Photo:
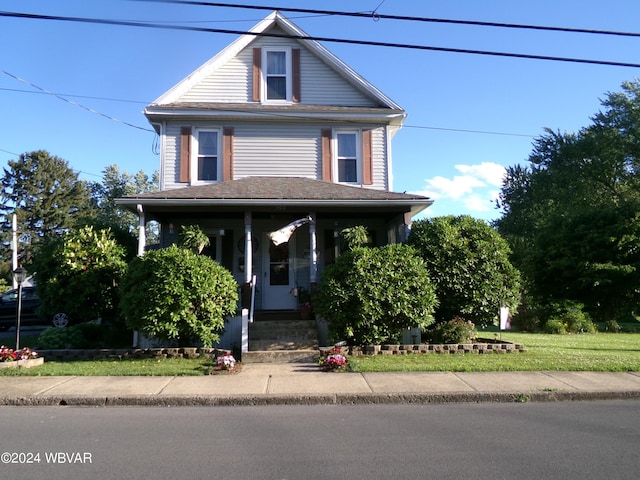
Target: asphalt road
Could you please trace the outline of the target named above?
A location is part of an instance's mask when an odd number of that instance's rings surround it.
[[[135,479],[217,478],[236,479],[424,479],[492,478],[497,479],[637,479],[640,438],[640,401],[602,401],[510,404],[377,405],[367,406],[167,407],[121,407],[99,408],[65,407],[1,407],[0,479]]]

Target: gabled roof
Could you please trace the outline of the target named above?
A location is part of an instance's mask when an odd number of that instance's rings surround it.
[[[171,207],[232,207],[283,206],[312,208],[394,208],[405,209],[415,214],[434,203],[430,198],[419,195],[393,192],[345,185],[300,177],[285,177],[253,176],[236,180],[149,193],[116,199],[115,203],[135,209],[136,205]]]
[[[179,101],[180,97],[217,70],[229,60],[237,55],[260,35],[269,36],[268,30],[274,27],[279,27],[288,35],[302,38],[301,43],[353,85],[361,91],[375,99],[383,107],[402,111],[402,108],[337,57],[315,40],[311,40],[308,34],[278,12],[274,11],[245,34],[234,41],[204,64],[151,103],[148,107],[171,105]]]

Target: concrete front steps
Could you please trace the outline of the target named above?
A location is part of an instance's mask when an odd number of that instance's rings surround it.
[[[254,321],[249,324],[249,351],[242,354],[242,363],[282,363],[315,361],[318,356],[318,336],[315,320],[299,320],[296,312],[285,312],[280,314],[276,313],[265,314],[257,313]]]

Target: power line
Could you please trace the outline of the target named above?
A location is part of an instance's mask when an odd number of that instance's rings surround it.
[[[192,5],[197,6],[209,6],[273,11],[277,10],[285,12],[305,13],[321,15],[342,16],[369,18],[376,20],[384,19],[408,21],[453,24],[477,26],[535,30],[593,34],[621,36],[640,37],[640,33],[578,28],[506,23],[447,19],[411,16],[389,15],[377,13],[380,4],[375,10],[367,12],[353,12],[295,8],[271,6],[242,5],[225,3],[183,0],[131,0],[129,1]]]
[[[0,72],[16,80],[26,84],[41,91],[42,92],[55,97],[70,104],[115,122],[137,129],[153,133],[155,133],[155,131],[151,129],[135,125],[105,114],[68,99],[58,94],[49,91],[24,79],[10,73],[0,68]]]
[[[457,53],[525,59],[567,62],[573,63],[636,68],[640,68],[640,64],[634,63],[609,61],[527,54],[441,47],[421,45],[333,38],[327,37],[290,35],[266,32],[257,33],[245,31],[158,24],[144,22],[111,20],[105,19],[60,16],[29,14],[23,13],[0,11],[0,17],[9,17],[73,22],[136,27],[176,30],[210,33],[217,33],[239,35],[247,35],[317,41],[372,46],[442,52],[447,53]]]
[[[490,131],[466,129],[459,129],[440,127],[413,125],[404,124],[402,128],[409,128],[446,131],[465,133],[471,133],[491,135],[514,136],[535,138],[536,135],[515,133]],[[147,101],[120,99],[116,99],[104,97],[56,93],[54,92],[45,92],[29,90],[14,89],[4,88],[0,88],[1,91],[7,91],[36,94],[44,94],[56,96],[60,96],[95,99],[110,101],[148,105],[150,102]],[[273,117],[291,118],[291,114],[280,114],[273,112],[256,112],[256,114]],[[239,110],[229,109],[229,111],[244,112],[244,110]],[[2,151],[16,155],[15,153],[0,149]]]
[[[108,101],[115,102],[131,103],[147,105],[149,102],[136,101],[134,100],[120,99],[105,97],[72,94],[29,90],[21,89],[1,88],[0,86],[0,91],[6,91],[24,93],[39,94],[55,96],[60,96],[74,98],[79,98]]]

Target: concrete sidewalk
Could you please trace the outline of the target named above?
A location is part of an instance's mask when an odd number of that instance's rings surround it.
[[[245,364],[239,373],[191,377],[0,377],[0,405],[75,405],[98,406],[139,405],[173,406],[202,405],[285,405],[382,403],[506,402],[615,399],[640,399],[640,372],[624,373],[580,372],[499,372],[477,373],[423,372],[415,373],[347,373],[321,372],[315,364],[294,363],[290,364]]]

